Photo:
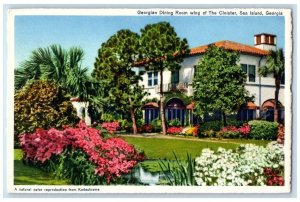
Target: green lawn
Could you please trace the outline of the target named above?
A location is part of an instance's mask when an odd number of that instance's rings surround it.
[[[253,144],[265,146],[269,141],[255,140],[247,140],[237,139],[231,140],[225,139],[221,140],[199,139],[195,139],[195,140],[183,138],[179,139],[170,139],[143,137],[138,137],[122,136],[128,143],[133,144],[137,148],[145,152],[147,159],[161,159],[174,160],[175,158],[173,152],[176,154],[177,158],[182,160],[186,159],[187,152],[194,158],[201,155],[201,151],[205,148],[209,148],[213,150],[217,150],[220,146],[226,149],[233,149],[237,148],[240,144],[244,144],[253,143]]]
[[[175,158],[173,152],[175,153],[177,158],[181,160],[185,160],[188,152],[193,158],[200,156],[202,149],[207,148],[211,149],[216,150],[220,147],[228,149],[233,149],[237,148],[241,144],[253,144],[265,146],[271,141],[255,140],[233,139],[228,140],[228,139],[219,140],[205,139],[182,138],[178,139],[167,139],[144,137],[138,137],[122,136],[126,141],[133,145],[140,150],[144,151],[147,159],[149,159],[145,161],[138,164],[144,168],[144,169],[150,172],[160,172],[159,160],[174,160]],[[171,161],[171,166],[173,164]]]
[[[50,174],[42,171],[41,170],[34,167],[24,165],[22,162],[22,151],[19,149],[15,149],[14,152],[14,184],[17,185],[67,185],[67,182],[62,180],[53,179]]]

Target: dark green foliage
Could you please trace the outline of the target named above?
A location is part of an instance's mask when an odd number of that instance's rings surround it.
[[[211,130],[215,132],[220,131],[223,126],[223,122],[221,121],[208,121],[210,122],[205,122],[201,124],[200,125],[199,133],[202,134],[203,134],[204,131],[209,131]]]
[[[84,53],[82,49],[78,47],[73,47],[68,50],[63,49],[60,45],[52,45],[45,48],[38,48],[33,51],[29,59],[20,64],[19,68],[15,70],[15,89],[19,89],[31,82],[35,80],[51,80],[56,82],[68,92],[71,96],[78,97],[83,100],[87,100],[89,91],[94,90],[92,86],[96,85],[87,75],[87,68],[82,68],[81,65],[84,57]]]
[[[239,60],[239,55],[237,52],[227,51],[223,48],[222,48],[213,45],[208,47],[203,57],[195,67],[197,70],[193,81],[194,99],[196,102],[196,115],[203,115],[208,112],[220,111],[227,115],[235,112],[244,104],[248,101],[248,93],[245,88],[246,75],[243,72],[241,67],[236,64]],[[223,115],[224,121],[224,125],[226,125],[226,116]]]
[[[252,120],[254,121],[249,121],[248,124],[250,125],[251,129],[249,138],[251,138],[261,140],[261,139],[268,140],[276,140],[277,136],[278,127],[278,123],[276,122],[270,122],[262,120]]]
[[[168,125],[169,127],[174,126],[181,126],[181,121],[178,119],[173,119],[168,121]]]
[[[244,121],[242,121],[235,119],[228,119],[227,121],[227,125],[230,126],[240,127],[241,126],[244,124]]]
[[[68,148],[62,153],[58,156],[51,160],[53,174],[56,178],[61,179],[66,179],[73,185],[101,185],[106,184],[106,178],[95,175],[95,165],[87,159],[90,159],[86,153],[79,149]]]
[[[175,164],[174,161],[170,161],[164,162],[166,161],[160,161],[159,165],[169,185],[182,186],[192,186],[196,185],[196,182],[194,177],[195,167],[195,160],[190,156],[192,155],[187,154],[186,161],[182,161],[177,158],[175,153],[173,153],[175,157]]]
[[[157,118],[158,119],[155,119],[151,121],[151,125],[153,128],[153,132],[161,132],[162,128],[161,124],[161,120]]]
[[[92,74],[97,80],[102,81],[100,88],[101,88],[105,96],[106,104],[114,109],[114,111],[119,111],[125,114],[130,112],[130,118],[133,123],[133,129],[136,134],[136,122],[135,118],[136,110],[142,106],[141,101],[146,94],[143,90],[143,87],[139,86],[138,83],[141,77],[134,72],[132,68],[133,68],[138,58],[140,45],[139,42],[139,35],[129,30],[121,30],[112,36],[104,43],[103,43],[98,51],[98,56],[96,59],[94,70]]]
[[[62,128],[63,125],[73,125],[78,123],[79,119],[76,115],[76,113],[70,101],[70,97],[66,96],[65,91],[56,84],[52,82],[48,81],[34,81],[33,83],[19,90],[15,93],[14,102],[14,127],[15,141],[18,141],[17,135],[25,133],[30,133],[34,132],[36,128],[48,129],[52,127],[58,128]]]

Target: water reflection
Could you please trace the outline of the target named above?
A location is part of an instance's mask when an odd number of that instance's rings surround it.
[[[158,173],[152,173],[147,171],[142,168],[142,166],[137,166],[134,170],[134,176],[140,183],[153,186],[153,185],[157,185],[159,183],[160,177],[161,175]]]

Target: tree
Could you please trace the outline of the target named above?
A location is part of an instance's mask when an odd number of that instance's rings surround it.
[[[284,66],[285,60],[283,50],[284,49],[279,49],[275,51],[274,50],[270,50],[269,54],[266,59],[266,63],[265,66],[260,67],[259,70],[259,74],[265,77],[266,76],[269,74],[273,74],[273,76],[275,80],[275,94],[274,113],[274,121],[278,122],[278,99],[281,81],[284,79],[285,65]]]
[[[245,88],[246,76],[241,67],[236,64],[239,60],[239,55],[237,52],[227,51],[223,48],[212,45],[208,47],[203,57],[196,66],[196,72],[193,83],[194,95],[194,99],[196,102],[196,113],[199,115],[203,115],[208,112],[218,111],[222,112],[224,125],[226,126],[226,115],[236,111],[244,104],[248,101],[248,93]]]
[[[51,80],[57,82],[60,86],[65,88],[70,95],[78,97],[82,99],[86,99],[90,90],[92,90],[87,88],[87,83],[91,82],[87,74],[87,68],[82,68],[81,63],[84,57],[84,53],[82,49],[77,47],[71,47],[68,51],[64,49],[59,45],[52,45],[45,48],[38,48],[33,51],[29,59],[20,64],[19,68],[15,70],[15,89],[19,89],[31,82],[35,80]]]
[[[167,22],[161,22],[159,23],[146,25],[141,31],[141,58],[144,62],[144,66],[147,71],[158,71],[160,76],[160,84],[159,82],[160,90],[160,113],[161,117],[163,134],[166,135],[167,130],[164,110],[163,97],[164,99],[163,90],[163,71],[166,69],[172,71],[180,69],[183,56],[189,52],[188,43],[186,39],[182,39],[178,37],[176,32],[174,28]]]
[[[38,128],[48,129],[52,127],[58,128],[62,128],[63,125],[72,125],[77,124],[79,120],[73,107],[70,101],[70,97],[66,95],[63,89],[54,82],[44,81],[38,80],[40,81],[34,81],[29,85],[27,85],[21,89],[16,91],[14,98],[14,126],[15,140],[18,140],[17,135],[25,133],[33,133]]]
[[[133,129],[133,133],[137,134],[137,123],[135,113],[136,109],[141,106],[141,101],[145,94],[142,87],[138,85],[138,81],[142,78],[134,72],[132,68],[137,60],[139,52],[139,35],[129,30],[121,30],[112,36],[104,43],[103,43],[98,51],[98,56],[95,63],[95,68],[92,75],[97,79],[103,81],[101,88],[105,91],[108,96],[107,102],[114,106],[115,109],[122,111],[125,113],[129,111],[132,122]]]

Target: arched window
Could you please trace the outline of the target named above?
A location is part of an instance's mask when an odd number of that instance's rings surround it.
[[[186,108],[182,100],[181,100],[177,98],[173,98],[169,100],[166,105],[166,112],[165,110],[167,120],[171,120],[176,119],[180,120],[182,125],[184,125],[185,115]]]

